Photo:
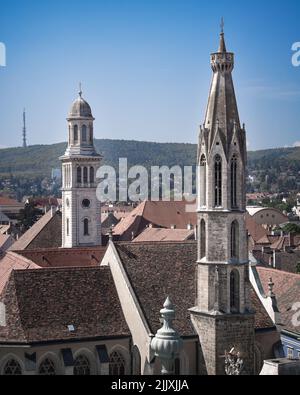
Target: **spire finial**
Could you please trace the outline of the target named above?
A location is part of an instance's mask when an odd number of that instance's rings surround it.
[[[79,96],[82,97],[82,84],[80,81],[79,86]]]
[[[225,26],[224,22],[224,18],[222,16],[221,21],[221,25],[220,23],[221,30],[221,34],[224,34],[224,26]]]
[[[224,19],[222,16],[221,20],[221,24],[220,25],[221,29],[220,38],[219,51],[217,52],[221,53],[225,53],[226,51],[226,47],[224,35]]]

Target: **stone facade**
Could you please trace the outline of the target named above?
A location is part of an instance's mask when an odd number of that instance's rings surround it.
[[[234,67],[234,53],[227,53],[223,31],[220,37],[220,46],[218,52],[211,55],[211,64],[213,72],[213,78],[205,121],[200,134],[198,152],[199,178],[198,207],[198,242],[197,307],[191,310],[193,322],[199,336],[203,357],[202,371],[210,375],[225,375],[225,361],[224,354],[233,348],[240,352],[245,363],[243,374],[254,374],[254,315],[251,310],[250,299],[249,263],[247,246],[245,177],[247,156],[246,151],[246,138],[245,127],[241,128],[231,72]]]
[[[93,141],[93,123],[94,119],[89,105],[82,97],[81,91],[79,97],[73,104],[68,118],[69,130],[69,143],[65,155],[60,158],[62,162],[63,185],[62,192],[62,247],[69,248],[83,246],[101,245],[101,210],[100,203],[96,196],[96,175],[101,163],[101,156],[96,152]]]

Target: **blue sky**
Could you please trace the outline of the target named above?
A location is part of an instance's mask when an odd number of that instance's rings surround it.
[[[66,117],[70,106],[77,95],[79,81],[82,81],[84,96],[90,104],[96,119],[95,134],[97,138],[128,139],[165,142],[197,142],[198,124],[203,122],[211,77],[209,54],[217,49],[220,20],[224,16],[227,48],[237,54],[234,78],[241,119],[246,124],[250,149],[289,146],[300,140],[300,68],[291,66],[292,44],[300,40],[300,29],[299,25],[300,1],[222,1],[207,2],[196,0],[36,0],[0,0],[0,42],[5,43],[7,50],[7,68],[0,67],[0,146],[16,146],[21,144],[22,110],[26,106],[28,122],[28,139],[30,144],[45,144],[65,141],[67,137]]]

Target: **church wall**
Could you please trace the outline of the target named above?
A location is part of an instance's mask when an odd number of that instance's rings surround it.
[[[7,360],[13,358],[19,362],[22,368],[22,373],[25,375],[34,375],[38,374],[38,369],[40,364],[45,358],[49,358],[54,362],[57,373],[57,375],[73,375],[73,367],[65,367],[62,356],[61,350],[65,348],[70,348],[72,351],[74,359],[79,355],[83,355],[87,357],[90,363],[91,369],[91,374],[96,375],[105,375],[109,374],[109,365],[100,363],[97,353],[96,346],[105,345],[109,354],[114,351],[120,352],[126,361],[126,374],[131,374],[131,368],[130,339],[126,339],[121,339],[109,340],[105,342],[90,342],[62,343],[58,345],[52,345],[25,347],[6,347],[0,348],[0,376]],[[32,371],[26,371],[25,364],[25,353],[30,354],[36,353],[36,369]]]

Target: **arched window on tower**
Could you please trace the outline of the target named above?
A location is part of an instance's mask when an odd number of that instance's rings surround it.
[[[231,258],[234,259],[238,260],[239,258],[239,225],[237,221],[234,221],[231,225]]]
[[[219,154],[215,158],[215,180],[214,184],[215,190],[215,207],[222,207],[222,160]]]
[[[206,179],[207,167],[206,159],[205,155],[202,155],[200,162],[200,207],[205,207],[207,203],[206,202],[206,183],[207,177]]]
[[[84,167],[83,172],[83,183],[86,184],[88,183],[88,168],[86,167]]]
[[[80,184],[82,183],[82,176],[81,167],[77,167],[77,183]]]
[[[85,218],[83,222],[84,230],[83,228],[84,232],[84,236],[88,236],[89,234],[89,221],[86,217],[86,220]]]
[[[82,128],[82,142],[86,143],[87,141],[87,129],[86,125],[83,125]]]
[[[233,209],[238,207],[237,200],[237,172],[238,160],[236,155],[235,154],[232,158],[231,163],[231,206]]]
[[[75,125],[74,128],[74,144],[78,144],[78,125]]]
[[[238,271],[237,270],[233,270],[230,274],[230,309],[231,313],[239,313],[240,307],[240,276]]]
[[[90,167],[90,182],[92,185],[95,181],[95,174],[94,167]]]
[[[203,259],[205,256],[206,258],[206,224],[204,220],[204,219],[201,220],[200,229],[200,259]]]

